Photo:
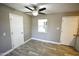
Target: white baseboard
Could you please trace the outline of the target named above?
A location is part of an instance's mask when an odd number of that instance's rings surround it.
[[[36,40],[49,43],[56,44],[60,44],[62,43],[52,41],[44,40],[45,39],[40,39],[32,37],[31,39],[34,40]]]
[[[4,56],[13,51],[13,50],[16,49],[17,47],[16,48],[13,48],[4,53],[3,53],[0,56]],[[31,40],[31,38],[27,40],[22,44],[20,46],[26,43]],[[18,46],[19,47],[19,46]]]
[[[38,41],[47,42],[47,43],[52,43],[52,44],[61,44],[57,42],[49,41],[48,40],[44,40],[44,39],[33,38],[33,37],[27,40],[22,44],[20,46],[26,43],[32,39],[32,40],[38,40]],[[13,50],[16,49],[17,47],[16,48],[13,48],[2,54],[0,56],[4,56],[10,53],[10,52],[12,52]],[[18,47],[19,47],[19,46]]]

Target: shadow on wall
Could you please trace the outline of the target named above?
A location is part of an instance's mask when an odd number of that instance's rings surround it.
[[[31,34],[28,33],[24,35],[24,41],[29,40],[27,39],[31,38]]]
[[[73,38],[70,44],[70,46],[75,47],[76,39],[77,38]]]

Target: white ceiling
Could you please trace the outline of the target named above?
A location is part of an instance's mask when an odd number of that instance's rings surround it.
[[[75,11],[79,11],[79,3],[38,3],[33,5],[35,5],[41,8],[43,7],[46,7],[46,10],[42,12],[45,12],[46,14],[59,13],[59,12],[75,12]],[[29,6],[30,7],[32,6],[31,4],[28,3],[5,3],[5,5],[9,6],[10,7],[23,12],[30,12],[30,10],[27,9],[24,6]],[[33,3],[32,3],[33,4]]]

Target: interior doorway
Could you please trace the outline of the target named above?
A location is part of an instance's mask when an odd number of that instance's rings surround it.
[[[63,17],[62,20],[61,31],[61,35],[60,40],[61,44],[72,46],[74,45],[75,41],[75,36],[76,38],[78,28],[79,16],[65,16],[67,17]]]

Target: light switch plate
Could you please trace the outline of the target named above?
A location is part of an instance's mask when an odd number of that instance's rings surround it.
[[[4,31],[3,36],[6,36],[6,32],[5,33]]]
[[[61,28],[57,27],[56,29],[59,30]]]

